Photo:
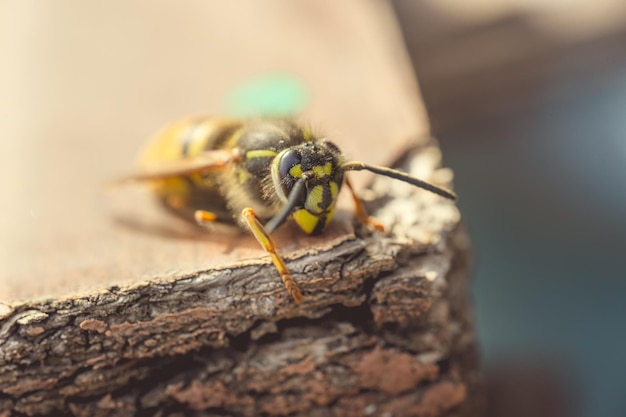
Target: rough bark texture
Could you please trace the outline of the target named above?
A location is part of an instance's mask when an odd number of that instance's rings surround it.
[[[356,234],[304,252],[284,255],[306,298],[299,306],[291,301],[267,259],[245,261],[233,266],[126,288],[115,287],[83,297],[28,302],[5,310],[0,325],[0,402],[1,416],[18,415],[116,416],[270,416],[293,415],[326,416],[478,416],[482,402],[467,287],[469,244],[454,204],[389,179],[378,178],[367,196],[372,212],[391,229],[386,233],[373,233],[356,224]],[[417,175],[435,172],[431,179],[447,179],[448,170],[434,170],[440,161],[436,147],[426,147],[405,158],[403,167]]]

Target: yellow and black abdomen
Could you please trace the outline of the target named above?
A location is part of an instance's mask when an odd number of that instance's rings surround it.
[[[143,171],[157,171],[162,167],[192,159],[204,152],[222,148],[226,146],[229,139],[242,125],[242,121],[207,117],[200,117],[187,119],[171,125],[160,131],[148,144],[138,158],[139,169]],[[193,215],[195,211],[200,209],[214,212],[220,220],[227,220],[231,218],[225,199],[218,186],[220,172],[209,172],[204,174],[193,174],[172,176],[151,181],[153,190],[165,206],[186,219],[193,221]]]

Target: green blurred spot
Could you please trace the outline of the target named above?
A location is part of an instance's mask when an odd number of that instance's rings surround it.
[[[308,89],[302,80],[290,74],[282,73],[272,73],[253,77],[242,83],[231,91],[225,101],[225,110],[229,115],[241,117],[270,116],[293,116],[301,113],[308,103],[310,94]]]

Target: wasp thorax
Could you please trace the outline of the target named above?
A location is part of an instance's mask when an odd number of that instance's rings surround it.
[[[320,233],[332,217],[338,193],[343,181],[343,173],[339,168],[342,157],[337,147],[332,143],[325,141],[308,142],[285,150],[278,154],[273,164],[272,175],[275,187],[279,196],[284,203],[295,201],[293,217],[302,229],[309,234]],[[300,195],[291,195],[297,181],[305,181],[304,186]]]

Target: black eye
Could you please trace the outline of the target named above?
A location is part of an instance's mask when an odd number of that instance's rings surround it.
[[[285,196],[288,196],[293,186],[302,173],[301,162],[302,159],[300,151],[291,149],[285,152],[279,161],[278,170],[281,185]]]
[[[278,169],[281,179],[289,176],[298,178],[301,174],[301,169],[296,168],[292,170],[295,166],[300,165],[301,161],[301,153],[297,150],[292,149],[285,152],[281,158],[279,162],[279,169]]]

